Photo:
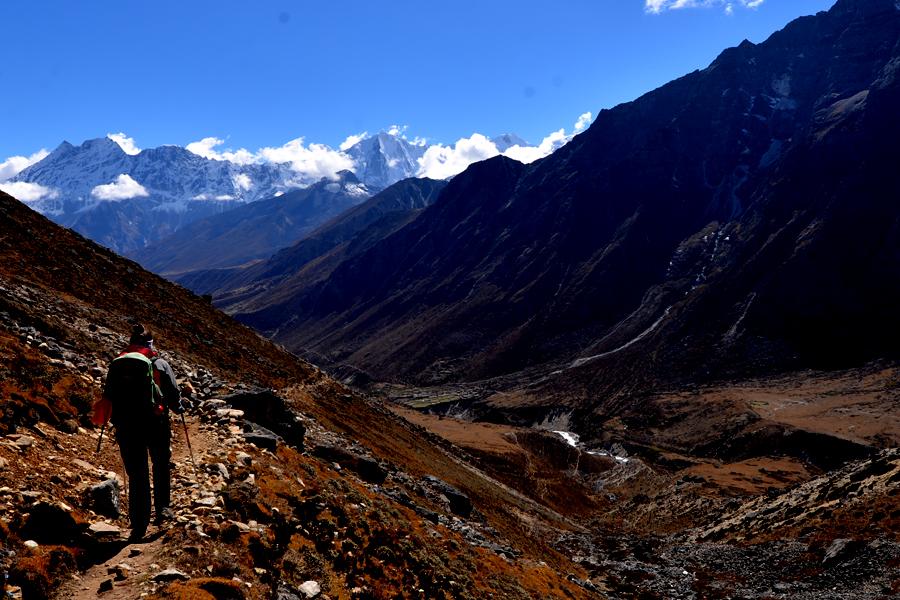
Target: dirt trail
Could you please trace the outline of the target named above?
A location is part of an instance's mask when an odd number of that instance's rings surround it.
[[[173,521],[161,528],[151,524],[143,541],[131,543],[125,539],[128,532],[123,532],[121,539],[109,542],[108,550],[112,552],[121,547],[113,556],[89,568],[60,589],[55,597],[58,600],[93,600],[100,597],[106,600],[132,600],[148,590],[148,585],[152,577],[159,572],[172,566],[171,561],[166,555],[162,538],[168,528],[180,526]],[[190,506],[190,498],[175,476],[179,471],[192,479],[193,470],[181,420],[176,414],[172,417],[172,460],[176,465],[173,470],[172,507],[176,510]],[[195,460],[201,465],[201,457],[216,444],[208,432],[201,430],[197,418],[185,415]],[[115,568],[121,565],[131,567],[118,569],[126,575],[120,582],[116,580]],[[107,581],[112,584],[112,588],[100,593],[100,587]],[[127,498],[123,496],[122,501],[123,507],[127,506]]]

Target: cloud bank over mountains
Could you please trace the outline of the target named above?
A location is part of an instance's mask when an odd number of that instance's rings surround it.
[[[24,182],[11,182],[7,181],[29,166],[38,162],[50,154],[48,150],[42,149],[29,156],[13,156],[0,163],[0,190],[26,202],[47,198],[52,199],[58,196],[58,192],[50,188],[36,184]]]
[[[485,134],[473,133],[469,138],[462,138],[450,145],[436,144],[428,145],[426,140],[418,137],[409,140],[406,135],[407,126],[393,125],[384,132],[402,138],[414,145],[427,147],[423,157],[418,159],[419,169],[416,176],[442,179],[454,176],[466,169],[470,164],[502,154],[525,163],[533,162],[548,155],[566,143],[588,126],[592,119],[592,113],[587,112],[580,115],[571,132],[561,129],[550,133],[536,146],[515,145],[502,151]],[[340,170],[355,170],[354,160],[345,152],[370,135],[365,131],[347,137],[336,150],[326,145],[313,143],[306,144],[304,138],[296,138],[279,147],[265,147],[253,152],[244,148],[236,149],[218,149],[226,143],[222,138],[208,137],[186,145],[187,150],[209,159],[230,161],[241,165],[267,163],[287,163],[304,179],[318,180],[324,177],[335,178]]]
[[[297,178],[288,184],[303,187],[323,178],[336,179],[342,170],[356,171],[358,165],[348,151],[370,136],[367,131],[346,137],[336,150],[324,144],[307,143],[303,137],[293,139],[280,146],[264,147],[254,151],[243,148],[234,149],[225,147],[226,140],[215,136],[206,137],[185,145],[187,151],[210,160],[227,161],[240,166],[259,164],[287,164]],[[508,146],[478,132],[447,145],[439,143],[430,144],[421,137],[408,138],[406,125],[392,125],[384,132],[425,150],[417,160],[418,167],[413,176],[445,179],[459,174],[472,164],[501,154],[524,163],[531,163],[550,154],[589,126],[593,113],[587,112],[579,116],[570,133],[564,128],[548,133],[538,145],[519,144]],[[59,197],[59,190],[35,183],[9,180],[50,154],[45,148],[29,156],[13,156],[0,163],[0,189],[26,202]],[[96,200],[115,201],[149,196],[148,190],[129,173],[121,173],[113,181],[95,186],[89,194]],[[142,153],[134,138],[122,132],[105,135],[126,153],[133,156]],[[234,190],[247,190],[253,185],[247,175],[239,174],[233,177]],[[228,200],[235,196],[202,194],[192,198],[196,200]],[[682,4],[690,0],[673,0]]]

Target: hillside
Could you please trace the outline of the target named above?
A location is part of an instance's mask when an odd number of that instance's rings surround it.
[[[760,597],[775,588],[795,598],[819,598],[825,592],[869,598],[900,585],[891,565],[900,554],[895,515],[900,512],[891,484],[899,476],[895,453],[877,451],[868,443],[897,440],[898,428],[870,412],[898,389],[895,371],[873,372],[861,388],[855,374],[848,375],[842,394],[856,393],[855,411],[874,427],[849,445],[822,436],[820,456],[768,456],[738,443],[730,452],[698,447],[699,441],[726,443],[733,437],[712,421],[705,432],[694,427],[641,448],[625,432],[639,421],[609,422],[609,450],[589,449],[567,432],[564,416],[540,428],[480,424],[397,409],[360,396],[218,312],[200,298],[53,224],[8,196],[0,195],[0,475],[2,568],[10,574],[4,591],[21,598],[249,598],[427,598]],[[127,521],[108,507],[111,496],[124,506],[121,463],[108,431],[99,454],[95,453],[98,434],[86,417],[109,359],[121,345],[129,318],[145,320],[179,375],[197,390],[185,423],[193,446],[189,447],[173,422],[175,525],[152,530],[143,544],[124,541]],[[797,424],[810,417],[797,407],[784,411],[784,391],[756,391],[757,402],[768,403],[770,417],[785,415]],[[704,390],[715,414],[739,418],[741,407],[726,390]],[[665,398],[671,420],[693,407],[686,395]],[[833,398],[834,382],[824,381],[807,392]],[[697,456],[676,452],[692,440]],[[835,509],[835,498],[853,496],[852,503]],[[837,423],[843,407],[832,404]],[[760,573],[753,565],[776,565]]]
[[[243,298],[258,299],[264,295],[261,290],[272,290],[283,296],[297,294],[295,287],[309,286],[328,277],[333,270],[349,257],[360,254],[413,219],[424,209],[434,202],[445,182],[427,179],[408,179],[397,183],[366,201],[340,215],[311,233],[292,246],[283,249],[268,259],[251,265],[238,268],[193,272],[177,277],[177,281],[198,293],[215,295],[215,304],[227,310],[247,310],[238,307]]]
[[[111,520],[92,512],[81,495],[90,484],[104,481],[103,469],[120,470],[116,447],[106,439],[102,455],[92,455],[98,431],[89,429],[87,414],[108,358],[121,346],[129,318],[142,319],[156,334],[159,345],[183,377],[198,388],[198,407],[188,418],[200,468],[216,462],[228,463],[232,476],[212,480],[189,469],[183,447],[177,451],[179,512],[191,526],[161,532],[148,552],[185,572],[199,588],[220,590],[211,596],[266,598],[280,585],[295,586],[314,576],[334,598],[349,597],[354,586],[372,597],[412,597],[414,590],[457,578],[450,597],[477,597],[491,589],[509,597],[582,597],[586,591],[565,579],[569,572],[583,577],[583,571],[521,526],[521,518],[564,529],[572,527],[564,518],[500,484],[463,460],[465,454],[348,390],[222,314],[196,296],[50,222],[12,198],[1,195],[0,344],[4,356],[2,385],[4,445],[0,449],[8,468],[0,472],[0,481],[15,497],[4,513],[3,546],[12,550],[4,564],[27,599],[44,597],[73,571],[85,570],[89,579],[100,570],[91,568],[123,550],[119,538],[92,524]],[[370,507],[348,522],[343,516],[335,530],[372,549],[407,537],[419,552],[360,554],[374,559],[346,560],[322,545],[316,523],[332,523],[337,510],[346,511],[348,493],[357,505]],[[275,416],[281,405],[295,412],[307,431],[307,440],[287,437],[267,452],[241,438],[243,413],[286,435]],[[435,483],[414,483],[429,474],[463,491],[473,506],[471,519],[440,517],[441,488]],[[141,584],[166,597],[184,597],[183,585],[152,583],[153,569],[134,574],[122,584],[129,598]],[[233,392],[248,394],[252,401],[236,413],[216,413],[223,397],[240,406]],[[224,522],[195,501],[222,494]],[[263,398],[253,386],[278,390],[267,413],[256,412]],[[244,524],[251,518],[260,528],[226,533],[227,519]],[[247,490],[260,496],[251,504],[226,499]],[[304,524],[285,541],[283,524]],[[251,584],[229,592],[233,575]],[[421,536],[438,535],[447,544],[425,544]],[[250,469],[242,469],[237,452],[251,455]],[[460,575],[432,567],[432,563],[460,569]],[[92,588],[65,597],[95,597]],[[20,545],[29,538],[39,543],[32,551]],[[235,558],[225,563],[213,556],[223,552]],[[272,468],[291,477],[271,479]],[[522,557],[507,563],[497,553]],[[126,521],[112,519],[114,527],[127,527]]]
[[[255,298],[242,298],[237,317],[292,349],[364,371],[376,379],[428,384],[510,377],[529,369],[555,374],[543,390],[596,398],[597,392],[614,394],[638,379],[649,388],[802,369],[855,367],[877,358],[896,358],[897,322],[891,309],[900,299],[896,197],[899,185],[890,158],[897,134],[896,102],[900,12],[891,0],[840,0],[830,11],[796,20],[758,46],[748,42],[723,52],[710,66],[599,115],[589,130],[549,157],[527,167],[501,157],[474,165],[451,181],[434,204],[408,225],[335,268],[326,280],[292,285],[293,294],[269,287]]]

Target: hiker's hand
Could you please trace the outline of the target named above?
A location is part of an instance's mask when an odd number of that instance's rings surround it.
[[[188,382],[184,382],[181,386],[181,394],[189,398],[193,396],[194,392],[193,386]]]

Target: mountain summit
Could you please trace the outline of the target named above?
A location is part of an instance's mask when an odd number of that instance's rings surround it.
[[[134,155],[126,154],[115,141],[105,137],[86,141],[78,147],[65,141],[45,158],[16,175],[11,181],[35,184],[47,189],[45,197],[26,203],[34,209],[62,224],[121,253],[136,250],[196,219],[224,211],[237,204],[252,202],[297,187],[292,170],[287,165],[242,165],[204,158],[177,146],[167,146],[144,150]]]

